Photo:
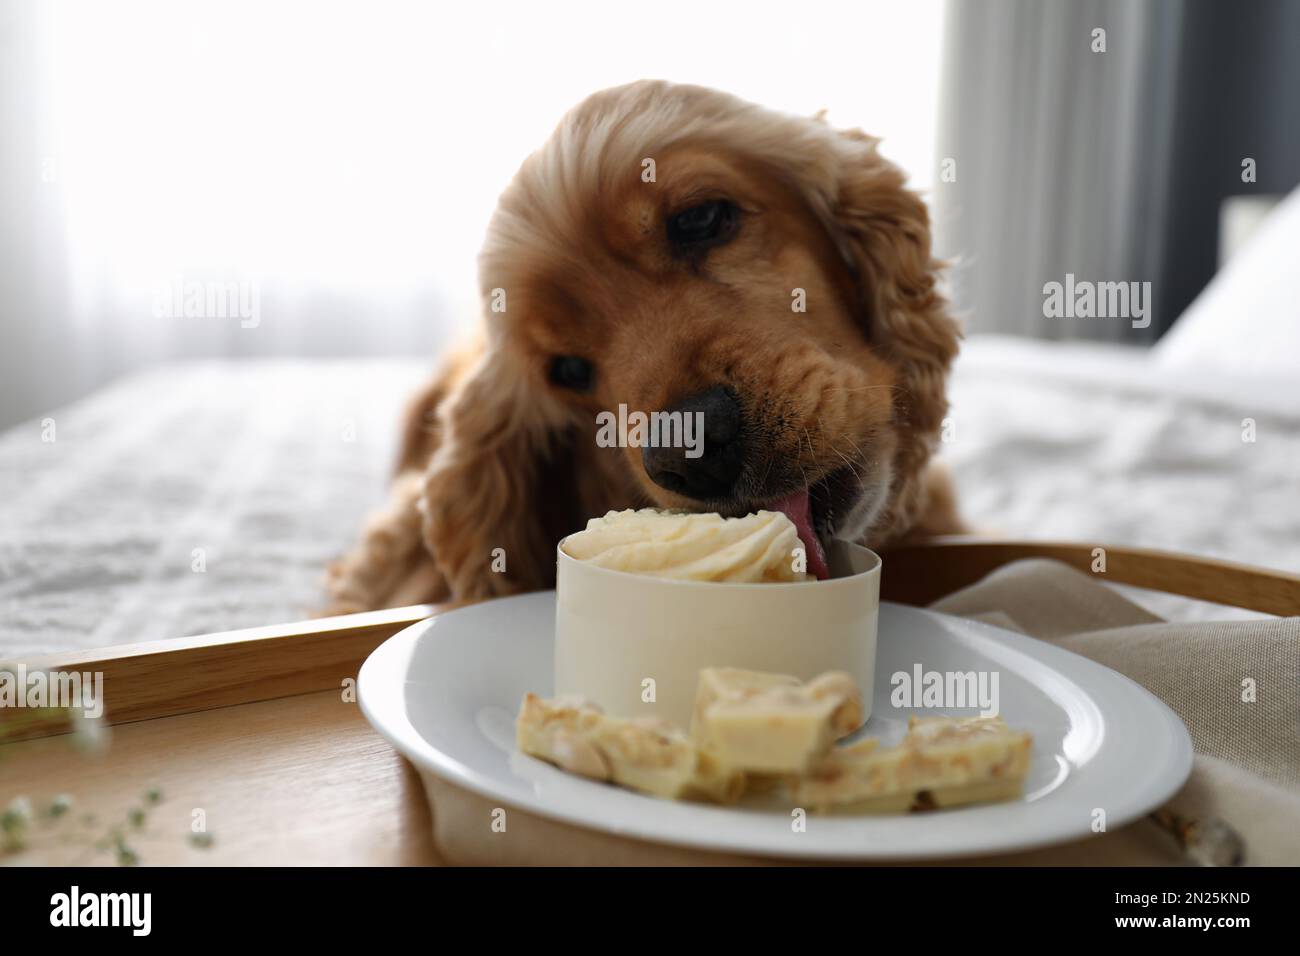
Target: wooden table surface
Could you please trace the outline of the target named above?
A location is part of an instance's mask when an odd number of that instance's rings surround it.
[[[64,843],[72,832],[102,833],[142,803],[142,795],[152,787],[161,791],[162,801],[149,811],[144,831],[125,830],[143,865],[336,865],[437,864],[429,812],[417,772],[368,726],[356,703],[343,702],[341,692],[332,690],[112,726],[100,752],[83,752],[67,734],[0,745],[0,809],[22,794],[38,808],[60,793],[71,796],[74,807],[54,827],[37,821],[27,851],[0,857],[0,863],[71,864],[114,864],[112,852],[94,850],[93,839]],[[199,849],[189,840],[195,810],[203,811],[212,846]],[[81,822],[88,812],[97,818],[93,827]]]

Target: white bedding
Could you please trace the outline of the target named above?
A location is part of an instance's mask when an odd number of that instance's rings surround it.
[[[0,437],[0,657],[164,638],[301,619],[321,608],[323,567],[355,536],[361,516],[382,497],[399,408],[431,362],[366,360],[173,364],[131,376],[53,415],[56,441],[43,443],[40,420],[18,427]]]
[[[134,375],[53,416],[56,441],[42,442],[42,422],[27,423],[0,438],[0,657],[140,641],[298,619],[320,608],[323,566],[353,540],[363,516],[382,499],[401,402],[432,364],[422,360],[181,363]],[[1300,411],[1295,382],[1263,377],[1237,381],[1157,367],[1149,355],[1118,349],[978,338],[967,343],[953,382],[955,436],[944,449],[956,472],[965,512],[977,526],[1009,535],[1148,545],[1300,570]],[[1244,417],[1256,419],[1257,441],[1241,442]],[[199,548],[206,570],[194,571]]]
[[[968,342],[953,379],[952,398],[956,437],[944,450],[957,474],[965,511],[981,527],[1025,536],[1133,544],[1184,551],[1300,570],[1300,380],[1276,376],[1235,377],[1162,368],[1146,353],[1113,346],[1059,345],[986,337]],[[1254,421],[1254,441],[1243,441],[1249,434],[1246,419]]]
[[[944,449],[955,472],[965,515],[979,530],[1020,537],[1145,546],[1215,557],[1300,572],[1300,376],[1261,372],[1251,376],[1164,366],[1154,354],[1115,346],[1044,343],[989,337],[968,342],[955,372],[952,393],[955,438]],[[1122,589],[1162,617],[1174,619],[1227,619],[1246,614]],[[1248,421],[1254,422],[1254,441],[1246,441]]]

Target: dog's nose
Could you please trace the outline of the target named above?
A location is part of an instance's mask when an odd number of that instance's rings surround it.
[[[662,488],[696,499],[714,499],[727,496],[732,490],[743,468],[742,419],[741,409],[733,392],[725,386],[715,386],[688,397],[665,411],[682,415],[682,430],[673,429],[675,436],[692,438],[693,442],[679,441],[676,447],[644,447],[642,452],[643,464],[649,477]]]

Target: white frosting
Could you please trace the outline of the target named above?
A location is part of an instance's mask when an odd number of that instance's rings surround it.
[[[628,509],[589,520],[586,530],[570,535],[562,546],[570,557],[601,567],[639,574],[685,580],[741,583],[807,581],[808,577],[803,571],[795,571],[796,549],[802,548],[795,524],[782,512],[760,511],[741,518],[724,518],[715,513],[692,513]]]

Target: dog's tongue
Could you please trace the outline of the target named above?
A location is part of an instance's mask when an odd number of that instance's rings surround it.
[[[772,508],[785,514],[796,526],[797,533],[805,548],[808,569],[817,579],[822,580],[829,578],[829,570],[824,549],[812,526],[811,504],[808,490],[804,489],[773,503]]]

